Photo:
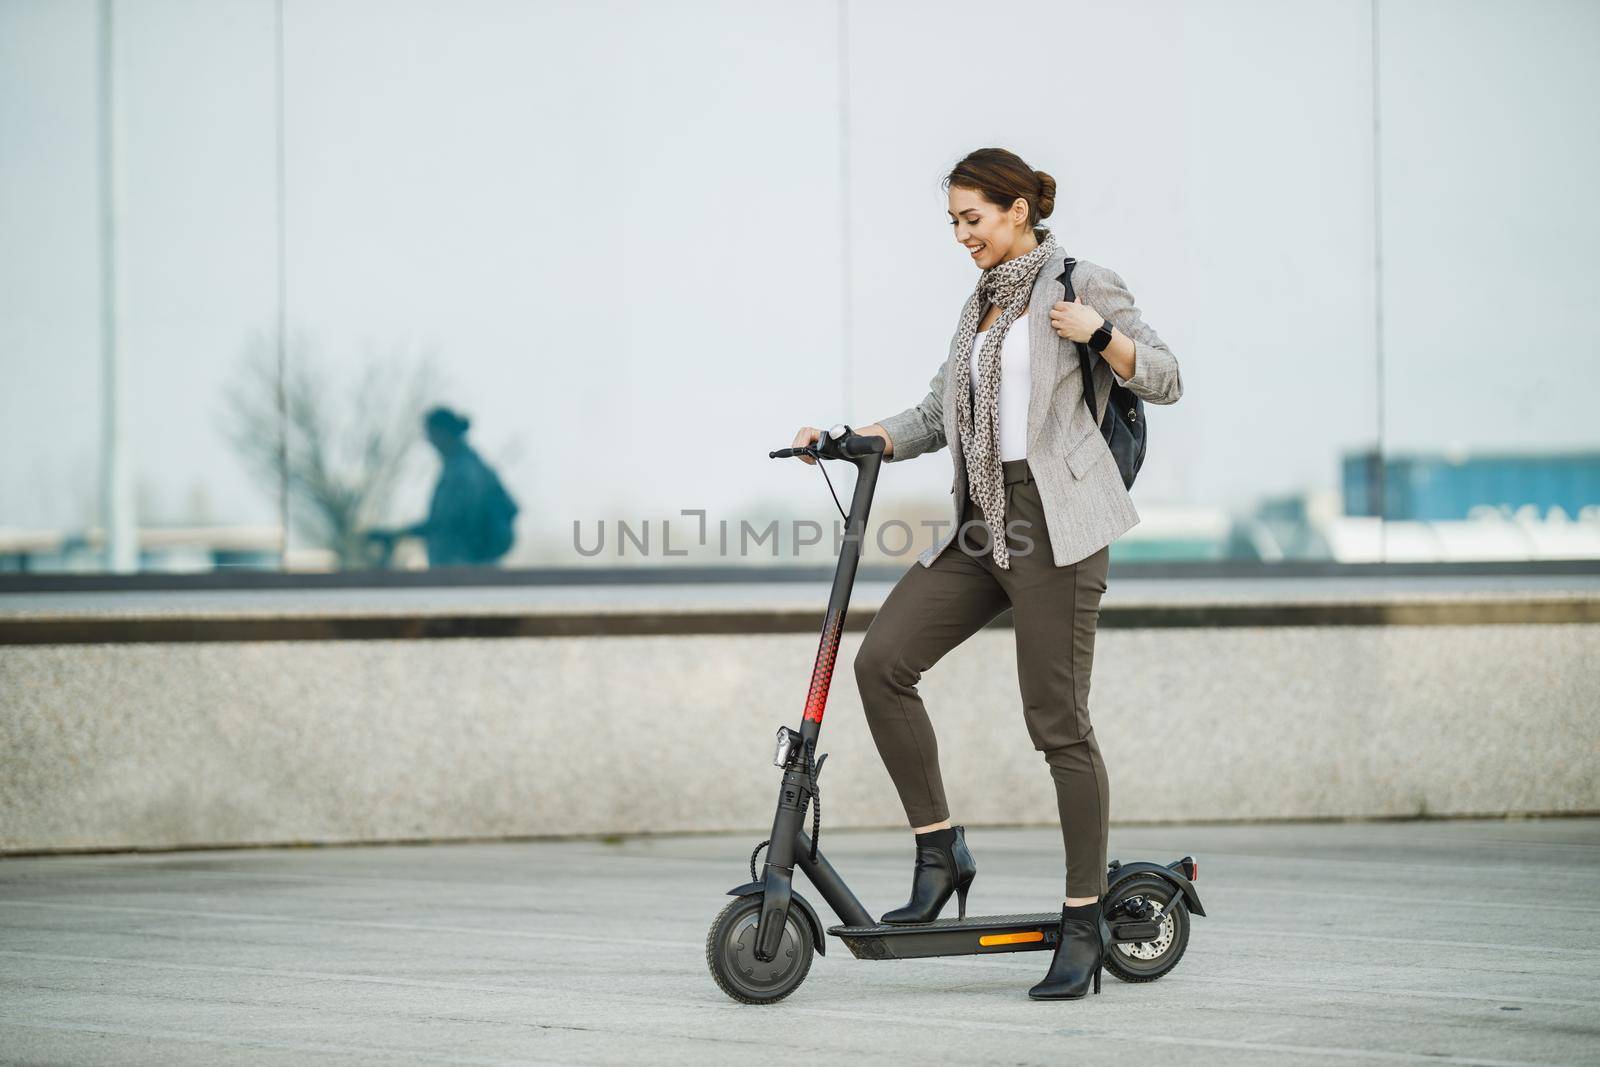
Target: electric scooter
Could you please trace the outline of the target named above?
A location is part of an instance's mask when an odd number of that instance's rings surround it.
[[[1060,935],[1060,912],[976,916],[914,924],[884,924],[875,920],[818,848],[821,812],[818,779],[827,756],[815,752],[885,443],[879,436],[854,434],[846,424],[822,432],[817,444],[770,451],[771,459],[813,455],[826,478],[822,460],[845,460],[858,467],[856,485],[799,731],[780,726],[773,763],[784,771],[770,838],[757,845],[750,858],[750,881],[727,891],[733,898],[713,921],[706,940],[707,963],[718,986],[735,1000],[755,1004],[778,1002],[802,985],[816,953],[825,954],[824,928],[813,905],[792,887],[796,865],[842,921],[825,932],[840,939],[858,959],[880,960],[1054,950]],[[1172,971],[1186,950],[1191,915],[1205,916],[1195,886],[1199,866],[1192,855],[1169,863],[1109,861],[1102,908],[1112,935],[1103,967],[1127,982],[1151,982]],[[762,875],[756,872],[756,855],[767,849]],[[807,805],[812,809],[812,833],[804,832]]]

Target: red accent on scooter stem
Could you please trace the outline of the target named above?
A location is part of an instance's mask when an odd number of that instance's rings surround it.
[[[841,639],[844,614],[842,610],[836,613],[830,612],[825,622],[818,652],[816,657],[803,718],[820,724],[823,718]]]

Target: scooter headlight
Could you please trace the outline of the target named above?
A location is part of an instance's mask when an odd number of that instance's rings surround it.
[[[787,767],[795,752],[799,750],[801,739],[800,734],[788,726],[778,728],[775,754],[773,762],[776,767]]]

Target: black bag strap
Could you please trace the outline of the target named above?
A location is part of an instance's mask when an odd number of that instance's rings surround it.
[[[1085,404],[1093,421],[1096,415],[1090,351],[1084,343],[1072,342],[1078,355]],[[1064,261],[1064,269],[1058,277],[1064,288],[1064,300],[1069,303],[1075,301],[1075,291],[1070,277],[1076,262],[1075,257],[1067,256]]]

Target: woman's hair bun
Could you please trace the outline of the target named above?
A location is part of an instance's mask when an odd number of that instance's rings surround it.
[[[1019,198],[1026,200],[1030,208],[1028,224],[1034,226],[1053,212],[1056,196],[1056,180],[1046,172],[1029,167],[1026,162],[1010,150],[998,147],[976,149],[962,159],[944,179],[945,188],[956,187],[980,192],[987,201],[999,208],[1002,213],[1011,211]]]
[[[1041,170],[1035,170],[1034,174],[1039,183],[1039,192],[1037,202],[1037,211],[1039,218],[1047,218],[1052,214],[1055,203],[1056,193],[1056,181],[1051,175]]]

